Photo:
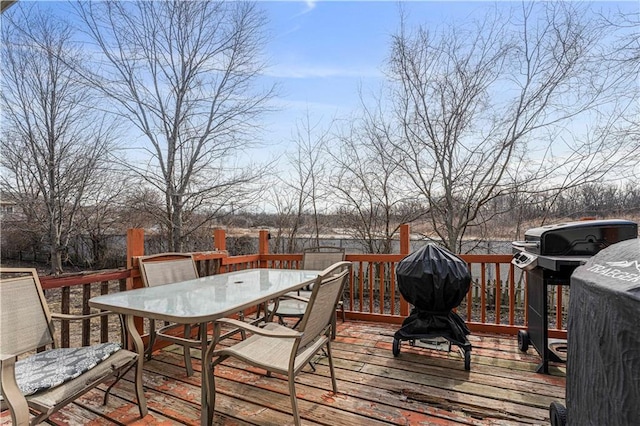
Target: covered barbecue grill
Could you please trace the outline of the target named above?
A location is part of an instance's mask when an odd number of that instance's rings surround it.
[[[410,316],[403,321],[402,326],[394,335],[393,348],[394,357],[399,355],[401,341],[409,341],[411,345],[430,347],[439,339],[447,341],[449,350],[451,344],[458,346],[463,356],[466,370],[470,370],[470,357],[471,345],[466,337],[470,332],[463,319],[453,311],[462,301],[469,290],[471,279],[470,273],[465,262],[450,252],[434,244],[428,244],[398,262],[396,272],[399,290],[406,301],[413,305]]]
[[[521,352],[526,352],[531,344],[542,357],[542,361],[536,372],[548,373],[548,361],[561,362],[566,361],[567,342],[559,339],[550,340],[548,336],[548,323],[549,305],[547,286],[552,285],[569,286],[571,276],[575,269],[586,262],[601,250],[620,241],[638,237],[637,223],[625,220],[612,219],[614,220],[588,220],[549,225],[525,231],[525,240],[513,242],[514,255],[512,263],[527,272],[527,315],[528,321],[527,330],[520,330],[518,334],[518,345]]]

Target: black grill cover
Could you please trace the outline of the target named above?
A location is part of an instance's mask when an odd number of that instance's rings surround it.
[[[406,301],[414,306],[409,317],[404,320],[401,329],[396,332],[396,337],[401,339],[418,338],[422,336],[439,335],[446,337],[456,342],[466,342],[466,336],[470,333],[463,319],[451,310],[461,303],[470,287],[471,277],[465,262],[447,250],[433,244],[428,244],[409,255],[399,262],[396,268],[396,272],[399,290]]]
[[[636,238],[615,244],[601,251],[575,270],[571,278],[567,344],[567,381],[566,386],[567,420],[571,425],[625,425],[638,424],[640,417],[640,240]]]

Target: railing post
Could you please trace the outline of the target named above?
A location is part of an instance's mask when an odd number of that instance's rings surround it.
[[[267,268],[267,261],[262,259],[262,256],[269,254],[269,240],[270,236],[268,230],[259,230],[259,253],[260,259],[259,264],[261,268]]]
[[[137,265],[134,265],[133,260],[135,256],[144,256],[144,230],[139,228],[127,229],[127,268],[131,270],[135,267],[137,270]],[[127,289],[140,288],[142,287],[142,282],[139,276],[135,277],[132,277],[128,280]]]
[[[410,250],[410,229],[409,224],[400,224],[400,253],[405,256],[409,254]],[[409,305],[407,301],[400,294],[400,316],[409,316]]]
[[[216,229],[213,231],[214,245],[214,249],[220,251],[225,251],[226,249],[226,233],[224,229]]]
[[[410,251],[410,229],[409,224],[400,224],[400,254],[408,255]]]
[[[133,264],[133,258],[136,256],[140,256],[144,255],[144,230],[140,228],[132,228],[127,230],[127,267],[130,271],[139,266]],[[127,279],[127,290],[137,288],[141,288],[143,284],[139,274],[134,277],[133,275]],[[135,317],[134,322],[135,326],[139,333],[143,334],[143,318]],[[130,350],[132,346],[132,342],[128,342]]]

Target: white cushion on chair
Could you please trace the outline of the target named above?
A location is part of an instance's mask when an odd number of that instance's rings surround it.
[[[104,343],[91,346],[76,348],[61,348],[48,350],[18,361],[15,366],[16,380],[21,391],[26,396],[31,395],[43,390],[55,387],[79,376],[94,367],[99,363],[107,359],[114,353],[120,350],[120,345],[115,343]]]

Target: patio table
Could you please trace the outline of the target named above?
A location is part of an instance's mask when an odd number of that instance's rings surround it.
[[[169,321],[182,324],[192,324],[199,323],[205,332],[201,333],[202,361],[201,399],[202,407],[201,425],[209,425],[213,423],[214,411],[212,390],[213,376],[213,369],[211,365],[213,350],[220,339],[218,327],[214,327],[214,335],[210,343],[206,332],[208,323],[234,314],[245,309],[261,304],[290,292],[295,291],[313,282],[321,271],[307,270],[267,269],[249,269],[215,275],[160,286],[143,288],[94,297],[88,301],[90,306],[119,313],[125,317],[125,325],[139,355],[137,373],[141,378],[144,359],[144,349],[140,335],[134,324],[133,317],[141,317]]]

